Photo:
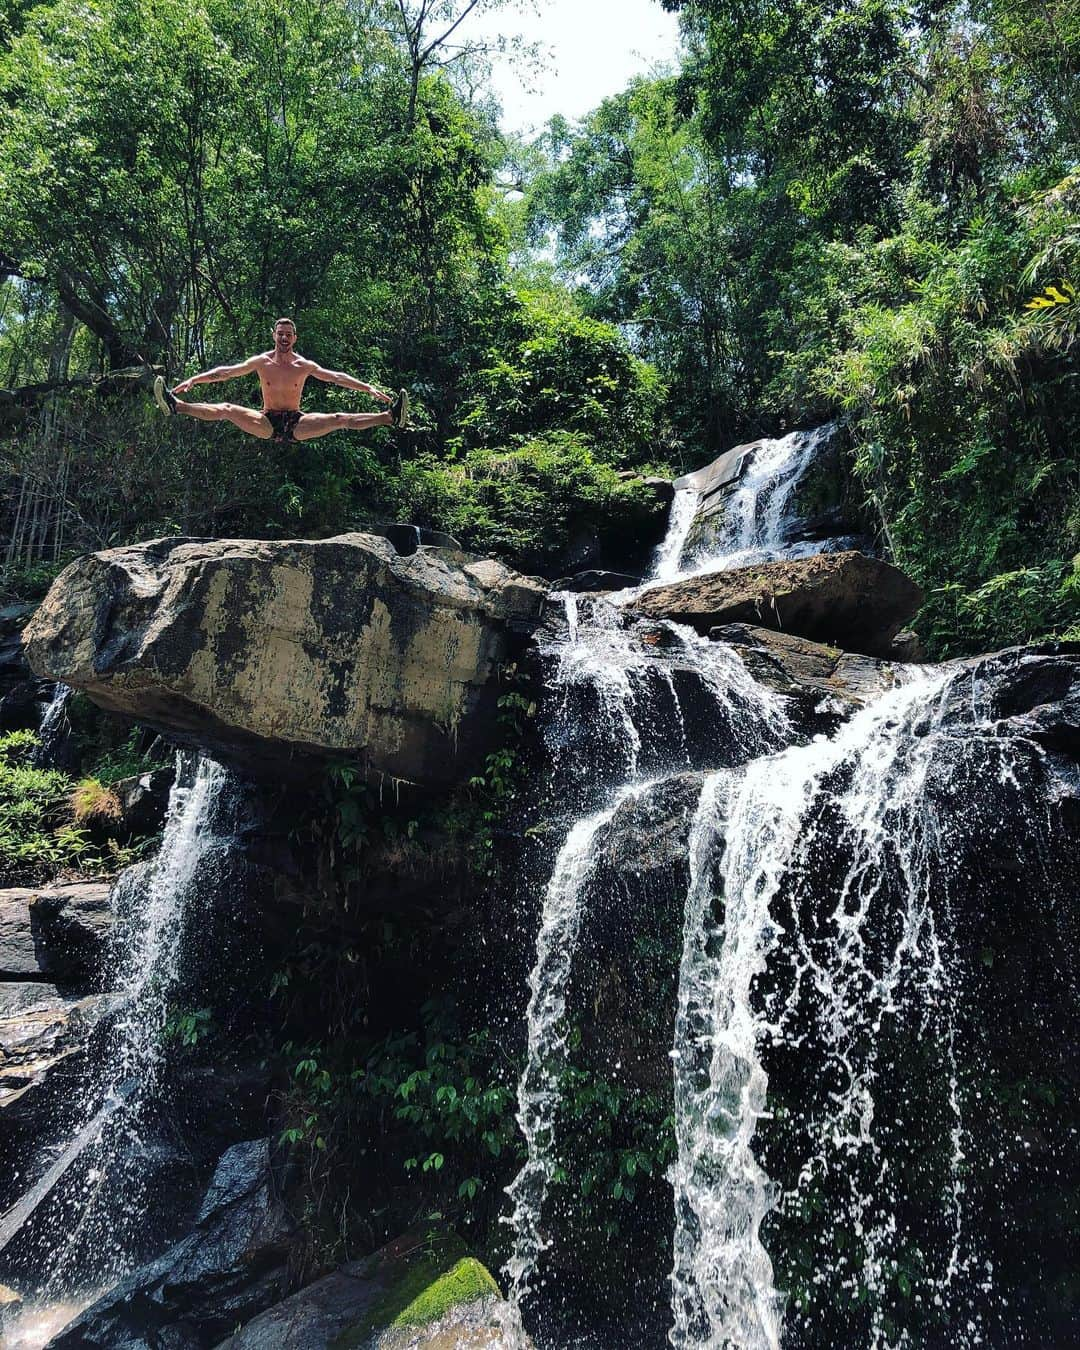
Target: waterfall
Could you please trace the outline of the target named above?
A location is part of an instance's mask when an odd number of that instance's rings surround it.
[[[784,1013],[795,1009],[804,979],[812,981],[826,1003],[830,1040],[842,1059],[853,1042],[853,1025],[888,1005],[906,968],[933,985],[940,980],[941,963],[927,898],[915,881],[927,823],[919,814],[920,786],[929,762],[929,742],[913,739],[913,729],[939,692],[940,681],[929,680],[894,691],[855,716],[831,742],[821,739],[706,780],[691,840],[691,872],[674,1050],[678,1160],[672,1172],[676,1218],[672,1345],[773,1350],[779,1345],[781,1301],[758,1230],[778,1198],[750,1148],[758,1120],[766,1113],[767,1076],[760,1060],[765,1037],[786,1035]],[[845,763],[855,775],[839,806],[856,849],[831,918],[836,930],[834,962],[816,959],[803,931],[785,932],[773,910],[778,892],[822,843],[810,814],[826,779]],[[902,865],[912,881],[898,943],[885,970],[873,973],[864,964],[867,923],[881,879],[876,872],[886,815],[906,808],[912,816]],[[865,1142],[873,1112],[863,1067],[845,1061],[846,1082],[833,1117],[818,1126],[823,1141],[835,1130],[857,1149]],[[765,1011],[752,996],[781,935],[797,946],[799,966],[787,1008]],[[712,920],[714,859],[723,846],[719,877],[723,922]]]
[[[560,1072],[565,1058],[565,993],[581,911],[582,896],[595,860],[594,844],[599,833],[610,824],[621,804],[648,789],[645,783],[622,788],[607,807],[574,823],[557,857],[545,896],[535,964],[529,978],[530,997],[527,1012],[527,1063],[518,1087],[518,1123],[527,1147],[527,1160],[507,1192],[514,1204],[510,1221],[515,1233],[515,1246],[506,1267],[512,1304],[519,1308],[546,1244],[539,1227],[542,1207],[554,1170],[554,1129]]]
[[[557,1163],[556,1119],[567,1054],[566,997],[583,919],[596,893],[600,857],[622,811],[681,768],[703,766],[674,673],[691,668],[722,731],[713,741],[688,844],[689,871],[672,1053],[676,1159],[670,1171],[675,1217],[669,1341],[682,1350],[773,1350],[803,1341],[884,1349],[913,1343],[904,1320],[907,1299],[964,1347],[988,1343],[992,1273],[969,1214],[971,1131],[965,1115],[961,978],[951,895],[978,864],[979,832],[1001,827],[979,816],[980,782],[1025,783],[1029,844],[1052,827],[1036,781],[1039,748],[1004,734],[971,667],[894,671],[899,683],[826,737],[794,746],[781,701],[755,684],[731,648],[667,623],[651,635],[614,607],[634,599],[630,591],[611,597],[565,597],[566,629],[547,643],[549,746],[556,775],[568,774],[565,829],[546,884],[527,1010],[527,1064],[519,1085],[518,1116],[528,1159],[509,1191],[515,1246],[506,1267],[513,1307],[506,1343],[521,1344],[520,1307],[532,1296],[549,1242],[540,1218]],[[831,545],[790,544],[796,488],[832,428],[763,443],[711,528],[711,543],[693,542],[697,495],[678,492],[647,587],[704,571],[802,555]],[[664,727],[649,723],[662,699],[669,712]],[[967,784],[961,806],[948,803],[958,783]]]
[[[67,1175],[55,1178],[56,1191],[41,1198],[51,1211],[33,1233],[35,1268],[42,1273],[25,1310],[7,1330],[11,1346],[34,1347],[55,1331],[57,1306],[72,1314],[127,1273],[142,1255],[154,1177],[147,1167],[166,1058],[165,1034],[200,904],[213,891],[215,857],[227,847],[232,833],[216,819],[230,783],[225,770],[212,760],[180,755],[160,851],[147,870],[136,868],[125,873],[112,893],[117,915],[109,960],[117,986],[107,1039],[83,1091],[81,1111],[58,1153]]]
[[[695,518],[702,501],[695,490],[687,487],[674,493],[666,537],[658,548],[647,587],[670,583],[691,575],[813,554],[841,546],[845,541],[790,543],[789,536],[797,518],[793,513],[796,491],[825,444],[835,435],[835,425],[830,423],[808,431],[795,431],[780,438],[763,440],[754,448],[740,477],[724,491],[720,506],[703,521]]]
[[[678,578],[684,554],[700,499],[698,493],[692,489],[686,488],[676,491],[670,508],[668,528],[654,558],[650,581],[654,583],[667,583]]]
[[[889,1305],[917,1293],[921,1304],[957,1318],[952,1343],[966,1347],[988,1343],[984,1314],[972,1307],[972,1291],[989,1294],[991,1272],[964,1214],[968,1146],[956,1052],[958,983],[950,897],[955,881],[968,877],[988,827],[967,787],[951,810],[946,793],[959,784],[1017,784],[1041,763],[1036,746],[1004,735],[983,703],[977,677],[964,669],[918,675],[855,715],[837,734],[710,776],[703,789],[694,825],[674,1052],[678,1158],[671,1174],[676,1206],[671,1343],[679,1348],[773,1350],[781,1343],[783,1301],[759,1230],[768,1217],[791,1223],[811,1205],[824,1240],[792,1315],[823,1336],[825,1293],[866,1310],[857,1330],[836,1331],[831,1342],[882,1348],[912,1343],[890,1320]],[[809,1059],[813,1077],[777,1125],[767,1097],[769,1057],[788,1066]],[[772,1150],[787,1168],[787,1189],[768,1177],[760,1162],[759,1121],[773,1131]],[[1027,839],[1049,828],[1036,781],[1028,783]],[[907,1056],[927,1074],[913,1093]],[[940,1197],[927,1215],[925,1193]]]
[[[519,1084],[517,1121],[528,1151],[525,1164],[509,1188],[514,1246],[504,1269],[509,1283],[510,1314],[503,1334],[508,1344],[521,1344],[520,1306],[529,1294],[546,1241],[541,1233],[541,1213],[555,1168],[555,1121],[566,1048],[565,999],[582,912],[595,865],[598,843],[622,806],[649,791],[657,775],[685,767],[690,760],[686,723],[671,672],[672,649],[658,653],[616,607],[602,598],[564,595],[565,632],[538,645],[549,667],[546,736],[551,757],[574,809],[545,890],[526,1015],[527,1059]],[[733,650],[704,639],[685,626],[660,624],[680,664],[696,675],[722,733],[717,740],[734,746],[734,758],[758,754],[783,743],[788,725],[780,698],[753,680]],[[657,553],[653,580],[676,569],[694,511],[695,493],[679,493],[673,505],[667,540]],[[664,690],[673,726],[655,726],[651,706]]]
[[[38,732],[39,744],[34,756],[35,763],[46,766],[52,763],[54,747],[63,730],[67,704],[74,691],[71,687],[61,682],[57,682],[51,699],[42,716]]]
[[[792,522],[790,511],[796,490],[824,443],[835,433],[834,425],[827,424],[808,432],[796,431],[778,439],[764,442],[751,456],[747,468],[727,496],[709,559],[699,564],[729,568],[821,551],[819,542],[795,547],[787,543],[786,536]]]

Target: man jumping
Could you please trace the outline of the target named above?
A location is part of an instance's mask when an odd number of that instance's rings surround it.
[[[308,441],[342,429],[361,430],[378,425],[406,427],[409,401],[404,388],[394,397],[345,373],[325,369],[295,352],[296,328],[291,318],[280,318],[274,324],[274,350],[254,355],[239,364],[218,366],[182,381],[169,391],[160,375],[154,381],[154,397],[159,407],[167,414],[181,414],[205,421],[227,421],[250,435],[279,442]],[[301,413],[300,402],[305,383],[311,377],[363,393],[392,406],[382,413]],[[256,372],[261,383],[263,406],[261,411],[228,403],[207,403],[185,402],[176,397],[198,384],[220,382]]]

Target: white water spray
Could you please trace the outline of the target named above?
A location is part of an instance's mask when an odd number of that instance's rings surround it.
[[[677,491],[671,506],[668,531],[656,554],[651,577],[645,582],[645,589],[696,575],[772,561],[807,556],[841,546],[841,541],[788,541],[797,517],[794,513],[797,489],[823,448],[835,434],[835,425],[827,424],[809,431],[797,431],[780,438],[762,441],[749,456],[748,464],[737,481],[725,491],[715,511],[703,521],[697,515],[702,503],[698,493],[690,488]]]
[[[649,733],[648,681],[651,674],[671,699],[678,741],[660,751],[669,770],[689,763],[686,723],[669,665],[611,602],[592,597],[584,613],[576,595],[565,595],[566,636],[540,647],[551,663],[551,753],[564,772],[578,766],[572,793],[588,805],[568,830],[546,887],[527,1012],[527,1063],[518,1087],[518,1123],[527,1147],[527,1160],[509,1190],[514,1247],[504,1269],[509,1281],[509,1311],[502,1331],[508,1345],[522,1344],[520,1305],[529,1295],[541,1256],[548,1243],[541,1230],[542,1210],[555,1169],[555,1123],[566,1045],[566,993],[584,903],[595,866],[597,842],[624,803],[647,792],[651,784],[641,779],[643,740]],[[697,677],[729,742],[737,746],[740,757],[781,745],[788,726],[780,698],[755,682],[732,649],[706,640],[687,628],[663,624],[681,664]],[[655,559],[657,573],[676,568],[693,514],[692,494],[677,494],[667,540]],[[578,704],[584,690],[593,712],[582,718]]]
[[[52,697],[42,716],[38,732],[39,745],[35,755],[35,762],[44,765],[51,765],[54,748],[63,728],[68,703],[74,691],[71,687],[59,681],[55,686]]]
[[[880,1060],[883,1033],[913,1018],[939,1068],[923,1092],[938,1095],[949,1141],[941,1223],[946,1252],[939,1269],[924,1272],[921,1295],[945,1307],[958,1274],[977,1272],[978,1257],[963,1225],[964,1134],[954,1053],[955,1008],[943,930],[950,864],[965,822],[939,819],[933,789],[935,773],[954,773],[966,755],[993,763],[1003,782],[1014,772],[1012,744],[983,716],[969,671],[921,675],[859,712],[836,735],[710,778],[704,787],[694,827],[674,1059],[678,1158],[671,1172],[676,1204],[672,1345],[707,1350],[774,1350],[780,1344],[782,1302],[759,1229],[773,1208],[806,1205],[825,1192],[843,1197],[834,1219],[851,1239],[849,1251],[827,1243],[815,1279],[868,1304],[866,1345],[881,1349],[907,1343],[891,1334],[885,1311],[906,1252],[900,1219],[908,1183],[884,1135],[880,1097],[891,1076]],[[758,1121],[769,1118],[762,1052],[771,1045],[811,1053],[823,1089],[800,1123],[801,1170],[791,1192],[781,1196],[753,1152]],[[955,1336],[958,1346],[983,1344],[977,1318],[968,1317]],[[965,710],[965,726],[942,726],[941,711],[949,697]]]
[[[50,1216],[35,1240],[45,1275],[26,1307],[7,1331],[16,1344],[33,1346],[32,1327],[53,1327],[55,1307],[79,1308],[129,1271],[146,1220],[141,1207],[146,1184],[147,1117],[160,1087],[166,1052],[164,1032],[178,984],[195,907],[210,878],[200,874],[211,850],[228,841],[215,832],[213,814],[228,778],[224,768],[205,758],[193,766],[179,755],[176,782],[171,793],[161,848],[148,873],[130,870],[114,890],[113,903],[119,912],[112,939],[112,961],[118,975],[112,1028],[98,1068],[85,1093],[84,1111],[71,1130],[69,1175],[79,1175],[79,1188],[65,1192],[61,1212]],[[85,1265],[93,1264],[94,1287],[87,1289]]]

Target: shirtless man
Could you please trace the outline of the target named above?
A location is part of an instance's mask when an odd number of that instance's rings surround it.
[[[160,375],[154,381],[154,397],[159,407],[167,414],[181,414],[205,421],[228,421],[250,435],[279,442],[306,441],[343,429],[361,430],[379,425],[405,427],[409,404],[407,391],[401,389],[396,398],[345,373],[328,370],[296,353],[296,326],[290,318],[280,318],[274,324],[274,350],[254,355],[239,364],[218,366],[184,380],[169,391]],[[301,413],[300,402],[305,383],[311,377],[363,393],[392,406],[382,413]],[[257,372],[262,389],[263,409],[259,411],[233,404],[185,402],[176,397],[198,384],[219,382]]]

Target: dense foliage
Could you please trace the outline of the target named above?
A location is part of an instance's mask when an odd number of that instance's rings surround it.
[[[447,38],[468,0],[327,0],[315,7],[274,0],[5,0],[0,21],[0,600],[35,597],[71,553],[166,533],[320,536],[392,517],[452,532],[464,545],[554,577],[584,566],[643,564],[658,513],[642,473],[695,467],[738,441],[840,416],[849,428],[853,490],[880,524],[883,544],[927,589],[919,630],[940,656],[1080,631],[1080,324],[1080,9],[1074,0],[662,0],[680,14],[687,46],[680,70],[635,81],[575,125],[557,117],[534,146],[508,145],[486,92],[482,49]],[[504,1188],[521,1160],[514,1091],[522,1059],[520,1004],[539,899],[522,861],[532,847],[519,742],[536,693],[515,680],[502,696],[503,738],[480,775],[444,802],[384,801],[344,765],[290,819],[291,841],[311,866],[311,893],[267,990],[266,1061],[275,1067],[274,1134],[300,1162],[310,1270],[370,1248],[419,1220],[448,1217],[495,1263],[506,1245]],[[566,1252],[559,1279],[595,1311],[620,1303],[637,1265],[658,1275],[638,1299],[660,1306],[670,1231],[671,1105],[665,1082],[629,1082],[588,1043],[597,1003],[571,1003],[551,1204]],[[281,448],[229,428],[164,420],[147,397],[155,369],[175,378],[265,347],[276,315],[295,314],[304,354],[415,396],[415,427]],[[110,783],[145,765],[135,745],[85,711],[72,771],[39,762],[29,734],[0,737],[0,883],[115,869],[139,848],[113,827]],[[677,947],[635,934],[635,1031],[668,1046]],[[215,1063],[226,1024],[199,989],[169,1020],[175,1046]],[[807,1297],[816,1214],[797,1215],[780,1270],[796,1304]],[[990,1117],[1008,1121],[1027,1069],[1010,1063],[988,1096]],[[609,1291],[573,1289],[581,1255],[613,1276]],[[306,406],[357,409],[357,395],[316,385]],[[230,385],[210,396],[254,402],[254,385]],[[907,1299],[916,1265],[896,1272],[894,1299]],[[1049,1073],[1034,1081],[1053,1108],[1061,1083]],[[784,1154],[784,1102],[769,1146]]]
[[[857,476],[896,558],[931,592],[920,626],[939,654],[1076,631],[1080,508],[1076,285],[1080,269],[1080,181],[1077,176],[1080,93],[1080,15],[1075,4],[905,3],[901,0],[665,1],[682,15],[688,58],[677,76],[636,82],[575,126],[553,121],[543,147],[549,160],[530,186],[529,215],[536,240],[556,231],[558,261],[566,278],[585,278],[580,297],[591,313],[623,323],[670,384],[684,439],[714,453],[736,441],[843,413],[852,431]]]
[[[123,820],[120,803],[110,786],[128,773],[147,768],[146,759],[131,748],[135,737],[129,738],[126,747],[103,751],[99,741],[81,737],[69,727],[74,773],[56,767],[50,756],[42,755],[40,739],[31,731],[18,730],[0,734],[0,886],[35,884],[61,876],[114,874],[143,855],[153,841],[134,836]]]
[[[488,102],[470,96],[483,52],[442,40],[461,5],[331,1],[312,9],[263,0],[235,4],[59,0],[30,9],[9,5],[0,42],[0,380],[11,392],[0,400],[0,516],[11,539],[4,562],[31,564],[77,550],[175,531],[209,534],[325,534],[391,515],[413,516],[415,495],[433,524],[459,525],[456,500],[443,508],[441,463],[463,450],[504,454],[554,434],[590,481],[603,479],[606,464],[634,467],[665,455],[655,447],[662,388],[613,326],[584,316],[560,287],[527,285],[510,265],[514,213],[495,184],[505,149]],[[409,385],[416,409],[413,433],[338,436],[288,453],[225,427],[165,422],[147,397],[153,367],[177,377],[265,349],[277,314],[296,315],[303,353],[386,386]],[[468,541],[479,548],[513,547],[501,520],[489,528],[472,512]],[[354,408],[370,406],[340,388],[309,388],[307,407]],[[204,395],[259,405],[251,381]]]

